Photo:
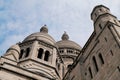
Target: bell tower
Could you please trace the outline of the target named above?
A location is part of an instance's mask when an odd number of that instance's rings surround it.
[[[59,61],[59,64],[62,64],[62,60],[59,55],[57,47],[55,45],[56,42],[55,41],[48,33],[48,30],[45,24],[40,30],[40,32],[34,33],[30,35],[26,38],[25,39],[22,43],[19,44],[21,49],[20,54],[19,61],[18,65],[28,70],[36,73],[51,80],[59,80],[61,79],[61,75],[60,74],[61,70],[58,70],[57,65]]]
[[[93,10],[91,14],[91,19],[93,20],[94,24],[94,29],[97,33],[98,34],[104,29],[106,25],[110,22],[117,25],[120,25],[119,21],[117,20],[116,16],[112,15],[110,11],[110,9],[105,6],[101,5],[97,5],[99,6],[96,6]]]

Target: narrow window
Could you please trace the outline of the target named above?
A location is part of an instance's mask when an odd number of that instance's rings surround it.
[[[63,51],[61,48],[60,53],[64,53],[64,49]]]
[[[23,55],[24,51],[23,48],[20,52],[19,60],[20,59],[21,59]]]
[[[62,53],[64,53],[64,50],[62,50]]]
[[[73,53],[73,51],[69,49],[68,48],[67,53]]]
[[[107,43],[107,38],[106,37],[104,38]]]
[[[93,78],[93,73],[92,75],[91,67],[89,67],[89,71],[91,79]]]
[[[102,9],[98,9],[101,11],[102,11]]]
[[[46,61],[50,60],[49,59],[50,54],[49,51],[46,51],[45,54],[44,60]]]
[[[38,51],[38,56],[36,56],[40,59],[42,59],[43,51],[43,49],[41,47]]]
[[[118,66],[117,68],[120,73],[120,67]]]
[[[62,74],[64,77],[64,66],[62,66]]]
[[[115,20],[114,21],[117,25],[117,21]]]
[[[73,51],[70,52],[73,53]]]
[[[97,17],[97,14],[95,12],[95,17]]]
[[[98,66],[94,55],[93,57],[93,61],[97,72],[98,72]]]
[[[113,56],[113,52],[114,51],[110,50],[111,55]]]
[[[56,66],[58,62],[58,59],[56,59]]]
[[[62,53],[65,51],[61,50],[61,54]]]
[[[101,64],[104,64],[104,61],[102,56],[101,53],[99,53],[99,57]]]
[[[58,70],[60,70],[60,64],[58,62]]]
[[[70,64],[66,67],[69,69],[72,65]]]
[[[101,24],[100,23],[99,26],[101,30],[102,28]]]
[[[26,53],[25,57],[28,57],[30,52],[30,48],[28,48],[26,49]]]
[[[85,72],[85,76],[87,76],[87,72]]]
[[[69,50],[67,50],[67,53],[69,53]]]

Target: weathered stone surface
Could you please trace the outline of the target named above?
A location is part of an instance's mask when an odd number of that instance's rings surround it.
[[[73,41],[69,40],[69,36],[65,33],[63,34],[62,39],[62,40],[57,42],[48,34],[48,30],[45,24],[42,28],[41,27],[40,32],[34,33],[25,38],[23,42],[12,46],[7,51],[4,55],[0,57],[0,80],[120,80],[120,23],[115,16],[111,14],[109,8],[106,7],[102,5],[99,5],[94,8],[92,13],[91,14],[91,19],[93,20],[94,24],[94,30],[92,34],[82,49],[78,44]]]

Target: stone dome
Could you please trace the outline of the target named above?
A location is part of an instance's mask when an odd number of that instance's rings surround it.
[[[55,45],[54,44],[57,42],[48,34],[48,30],[45,24],[40,30],[40,32],[37,32],[32,34],[25,38],[23,42],[24,42],[35,39],[45,42],[49,44]]]
[[[72,48],[76,49],[81,50],[81,48],[78,44],[73,41],[69,40],[69,37],[66,32],[62,35],[61,39],[62,37],[62,40],[57,42],[56,45],[60,48]]]

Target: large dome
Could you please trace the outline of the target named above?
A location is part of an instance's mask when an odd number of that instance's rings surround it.
[[[47,30],[46,25],[44,26],[40,29],[40,32],[34,33],[25,38],[23,42],[24,42],[35,39],[45,42],[49,44],[55,45],[54,44],[56,43],[54,39],[48,34],[48,28]]]
[[[62,37],[62,40],[57,42],[58,43],[56,43],[59,48],[72,48],[76,49],[81,50],[81,48],[78,44],[73,41],[69,40],[69,36],[65,33],[67,32],[65,32]]]

